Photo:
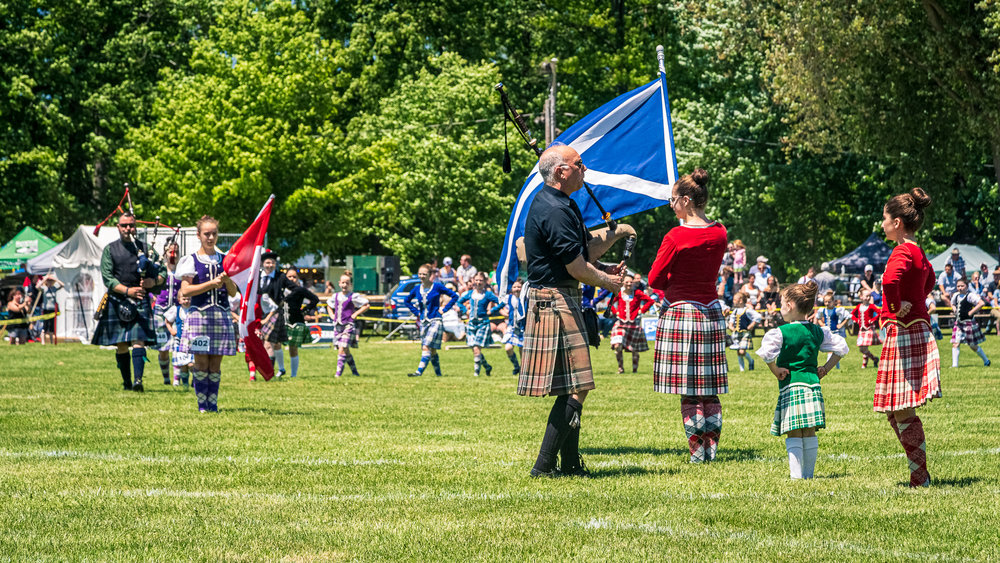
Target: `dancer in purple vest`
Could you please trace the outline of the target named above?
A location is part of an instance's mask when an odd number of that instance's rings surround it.
[[[351,272],[345,272],[339,279],[340,292],[333,294],[327,301],[328,311],[335,325],[333,345],[338,349],[338,357],[335,377],[341,377],[346,362],[355,377],[360,375],[349,348],[357,347],[356,319],[369,309],[369,300],[362,295],[353,291],[353,277]]]
[[[218,236],[218,221],[206,215],[197,221],[198,236],[201,246],[196,253],[186,256],[179,263],[176,274],[182,281],[180,294],[192,298],[179,350],[194,355],[193,382],[200,412],[216,412],[221,375],[222,356],[231,356],[237,353],[237,344],[229,311],[229,296],[235,295],[238,290],[235,284],[225,273],[222,266],[223,256],[215,247]]]
[[[155,299],[153,311],[154,315],[154,324],[156,331],[159,363],[165,385],[170,383],[170,352],[173,346],[173,339],[167,326],[166,313],[174,308],[177,304],[181,281],[176,275],[176,267],[179,257],[179,246],[174,242],[169,242],[165,245],[163,263],[167,270],[163,274],[165,279],[164,286]],[[175,365],[173,377],[173,386],[180,386],[180,370]]]

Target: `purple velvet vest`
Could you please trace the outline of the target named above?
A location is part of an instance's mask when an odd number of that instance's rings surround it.
[[[356,322],[351,317],[355,310],[355,306],[351,297],[353,294],[344,296],[342,292],[334,293],[335,310],[331,312],[331,317],[336,324],[348,324]]]
[[[181,284],[181,278],[175,277],[173,272],[165,272],[166,278],[165,286],[156,297],[155,306],[165,309],[169,308],[176,304],[178,297]]]
[[[223,287],[200,294],[191,298],[191,307],[201,310],[203,310],[211,306],[217,306],[227,311],[229,310],[228,291]],[[196,285],[210,281],[222,273],[223,271],[221,260],[216,264],[207,264],[200,261],[196,255],[193,255],[196,274],[193,279],[192,283]]]

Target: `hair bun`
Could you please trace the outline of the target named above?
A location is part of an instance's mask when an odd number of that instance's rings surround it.
[[[697,168],[691,173],[691,177],[698,185],[703,187],[706,186],[709,180],[709,173],[705,170],[701,168]]]
[[[809,280],[805,285],[804,295],[810,299],[814,302],[818,293],[818,285],[813,280]]]
[[[913,200],[914,207],[921,210],[927,207],[931,204],[931,198],[921,187],[916,187],[908,191]]]

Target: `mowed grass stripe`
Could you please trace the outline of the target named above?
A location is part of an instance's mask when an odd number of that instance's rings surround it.
[[[370,342],[354,352],[364,377],[332,378],[336,354],[327,348],[302,351],[302,376],[285,382],[248,383],[241,358],[225,359],[219,416],[197,414],[193,396],[162,385],[156,363],[146,364],[147,394],[121,392],[112,352],[77,345],[5,347],[0,352],[0,522],[0,559],[397,560],[648,560],[668,559],[775,560],[911,559],[974,560],[996,558],[1000,480],[1000,416],[995,412],[1000,368],[985,368],[970,350],[962,350],[962,368],[943,370],[944,396],[920,411],[927,431],[929,461],[935,487],[911,492],[902,451],[883,416],[871,412],[874,369],[861,370],[856,350],[824,382],[829,427],[821,432],[817,480],[790,483],[782,440],[768,435],[778,385],[759,361],[756,372],[731,372],[731,393],[723,397],[724,426],[718,463],[689,466],[677,397],[652,393],[651,353],[644,354],[640,375],[615,375],[614,355],[605,346],[594,352],[598,386],[585,403],[581,447],[595,479],[528,480],[551,400],[519,398],[503,351],[486,350],[495,376],[473,378],[471,351],[443,350],[444,377],[405,378],[420,356],[418,346]],[[985,350],[1000,360],[996,335],[990,335]],[[942,357],[951,358],[947,341],[941,342]]]

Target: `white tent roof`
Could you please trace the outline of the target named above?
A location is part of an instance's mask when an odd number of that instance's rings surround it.
[[[53,263],[55,255],[59,253],[66,245],[68,241],[64,241],[56,246],[33,258],[27,261],[27,273],[31,275],[46,275],[54,269]]]
[[[997,261],[996,257],[991,255],[977,246],[960,244],[953,244],[942,253],[930,259],[931,264],[936,272],[942,272],[945,264],[951,256],[952,249],[957,248],[960,252],[961,257],[965,260],[966,269],[969,273],[974,270],[978,270],[981,264],[985,263],[991,271],[997,266]]]
[[[102,241],[93,235],[93,227],[79,226],[76,232],[66,242],[62,250],[56,254],[53,260],[53,265],[58,268],[72,268],[84,266],[90,266],[99,267],[103,249],[107,242]],[[118,238],[116,229],[113,238]]]

